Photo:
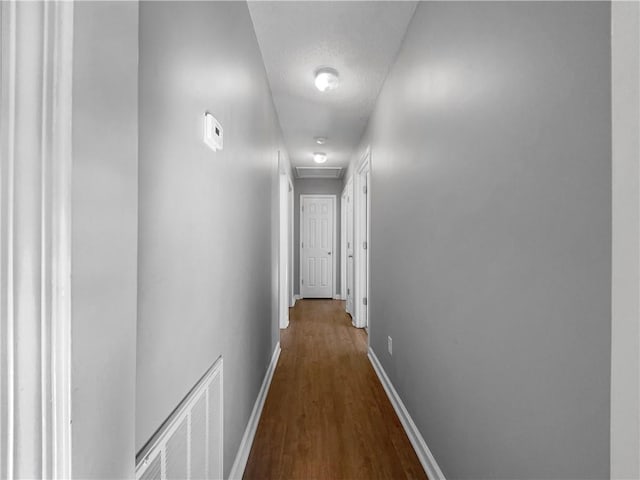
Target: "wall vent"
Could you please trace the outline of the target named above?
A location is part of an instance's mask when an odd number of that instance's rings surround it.
[[[221,479],[223,475],[223,386],[222,357],[219,357],[136,457],[136,480],[154,480]]]
[[[343,168],[337,167],[295,167],[296,173],[296,178],[340,178],[342,175]]]

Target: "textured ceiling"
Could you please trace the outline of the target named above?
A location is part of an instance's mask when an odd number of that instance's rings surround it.
[[[328,160],[323,166],[346,166],[363,133],[383,82],[399,48],[415,8],[416,2],[351,1],[296,1],[292,2],[250,1],[248,4],[261,50],[288,152],[293,166],[307,166],[314,165],[311,155],[315,150],[328,153]],[[314,87],[314,71],[320,66],[331,66],[340,72],[340,85],[336,90],[322,93]],[[329,139],[325,145],[315,145],[315,136],[324,136]]]

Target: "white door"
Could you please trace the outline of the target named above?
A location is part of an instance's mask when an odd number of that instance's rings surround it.
[[[346,311],[353,316],[355,315],[353,302],[354,300],[354,255],[353,246],[354,238],[353,223],[354,213],[353,190],[353,184],[350,180],[346,188],[346,288]]]
[[[301,273],[301,297],[306,298],[333,298],[334,262],[333,258],[334,240],[334,216],[335,196],[323,196],[301,195],[301,249],[300,253]]]

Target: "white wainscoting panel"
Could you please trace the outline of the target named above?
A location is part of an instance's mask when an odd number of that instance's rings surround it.
[[[215,480],[223,478],[223,362],[221,356],[207,372],[158,431],[138,456],[136,464],[136,480],[181,480],[198,479]]]

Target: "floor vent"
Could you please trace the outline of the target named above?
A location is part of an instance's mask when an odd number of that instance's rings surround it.
[[[295,167],[296,173],[297,178],[340,178],[342,174],[342,168],[336,167]]]
[[[206,479],[215,480],[223,478],[223,386],[222,357],[220,357],[190,392],[137,456],[136,461],[136,480],[173,480]]]

